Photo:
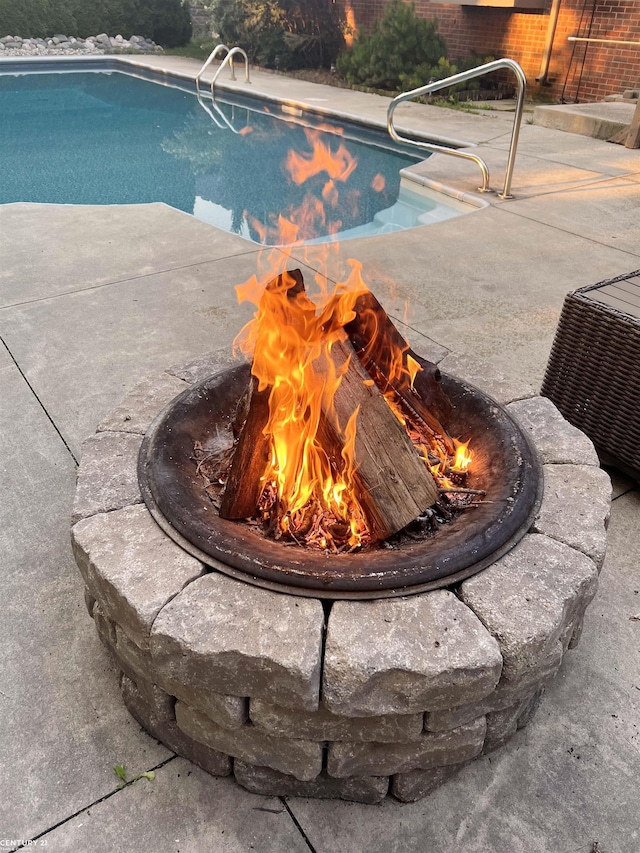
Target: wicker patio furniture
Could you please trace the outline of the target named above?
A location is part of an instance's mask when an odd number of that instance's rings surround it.
[[[592,440],[603,462],[613,464],[640,480],[640,270],[579,289],[566,296],[542,387],[542,393],[553,401],[567,420],[585,432]]]

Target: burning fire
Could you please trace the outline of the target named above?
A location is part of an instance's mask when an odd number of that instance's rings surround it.
[[[343,326],[355,317],[353,306],[362,289],[357,283],[355,277],[325,296],[324,305],[319,306],[309,299],[293,278],[285,272],[278,280],[278,286],[265,288],[255,278],[237,290],[241,301],[248,299],[258,306],[256,315],[235,341],[245,354],[253,356],[252,373],[258,380],[258,390],[270,389],[268,422],[264,431],[270,438],[271,456],[263,478],[265,486],[260,508],[262,513],[278,512],[280,532],[331,548],[337,532],[342,540],[347,526],[349,547],[359,545],[366,539],[367,527],[364,513],[355,495],[353,447],[355,439],[357,412],[342,426],[346,440],[342,452],[342,464],[337,472],[322,445],[319,433],[323,412],[330,410],[335,392],[344,374],[336,369],[330,354],[333,345],[348,338]]]
[[[261,252],[259,273],[236,289],[239,302],[249,301],[257,307],[254,317],[242,330],[234,343],[252,363],[252,374],[257,380],[259,393],[269,390],[268,419],[263,431],[269,442],[269,460],[261,481],[262,492],[256,514],[273,536],[335,552],[352,550],[371,541],[370,528],[357,491],[357,462],[354,451],[358,427],[358,408],[339,427],[344,439],[340,459],[330,456],[322,437],[328,415],[335,419],[334,397],[349,367],[349,361],[337,367],[331,351],[349,339],[345,326],[354,320],[356,302],[368,292],[359,262],[349,259],[345,279],[334,286],[322,271],[315,276],[316,293],[311,299],[298,276],[285,270],[291,249],[282,249],[313,237],[319,221],[332,232],[340,229],[340,221],[330,221],[341,189],[358,165],[342,141],[334,152],[314,130],[306,130],[309,152],[289,152],[284,165],[291,180],[299,185],[313,184],[299,209],[285,211],[274,224],[252,223],[265,236],[276,228],[279,249]],[[462,483],[473,458],[467,444],[437,433],[417,415],[410,403],[417,375],[423,368],[403,346],[381,354],[375,334],[357,355],[372,376],[364,384],[377,385],[428,467],[441,491],[453,490]],[[329,254],[339,252],[337,243],[325,244],[322,269],[326,271]],[[318,267],[316,246],[313,266]],[[375,188],[383,189],[383,178]],[[375,325],[376,317],[365,318]]]

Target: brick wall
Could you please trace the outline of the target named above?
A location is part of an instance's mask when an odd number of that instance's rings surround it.
[[[562,0],[550,63],[548,94],[559,99],[563,94],[567,100],[594,101],[602,99],[605,95],[640,86],[640,46],[600,45],[573,45],[566,40],[569,35],[588,35],[594,38],[620,39],[640,42],[640,0]],[[539,73],[548,25],[551,0],[546,0],[545,8],[538,10],[513,10],[485,6],[481,7],[431,3],[427,0],[417,0],[416,7],[419,14],[425,17],[438,19],[439,29],[447,43],[451,60],[474,53],[513,58],[521,64],[531,87],[536,87],[535,78]],[[360,29],[369,25],[384,10],[385,0],[340,0],[352,8],[356,24]]]

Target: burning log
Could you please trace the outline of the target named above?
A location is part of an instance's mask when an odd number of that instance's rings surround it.
[[[221,499],[220,516],[231,519],[257,517],[268,536],[306,542],[333,551],[356,547],[372,539],[384,540],[405,527],[438,501],[443,481],[441,474],[457,453],[453,443],[424,399],[437,402],[437,411],[446,413],[449,403],[440,386],[436,366],[419,364],[375,297],[363,288],[336,292],[319,308],[307,296],[299,269],[276,277],[266,286],[258,302],[258,313],[239,338],[243,350],[253,353],[252,381],[248,403],[240,407],[246,414]],[[420,372],[420,394],[413,387]]]
[[[448,452],[452,453],[454,449],[446,432],[439,421],[433,414],[432,409],[446,414],[450,413],[451,405],[440,384],[438,367],[434,364],[428,364],[427,369],[422,368],[412,356],[409,345],[392,322],[381,304],[370,291],[359,295],[354,306],[355,318],[345,325],[345,329],[365,368],[402,399],[404,404],[433,434],[443,438]],[[415,390],[414,383],[419,373],[420,394]]]
[[[220,516],[229,519],[240,519],[252,516],[255,512],[263,489],[262,478],[269,459],[269,439],[264,433],[269,414],[269,399],[270,389],[258,390],[258,380],[253,376],[247,393],[248,403],[244,425],[241,429],[224,489],[220,501]]]
[[[344,375],[334,395],[332,408],[323,411],[327,427],[323,435],[325,443],[329,434],[333,436],[332,446],[339,456],[347,439],[345,428],[353,414],[357,412],[354,449],[355,471],[354,477],[358,487],[358,499],[364,510],[374,539],[385,539],[407,525],[438,500],[439,493],[432,476],[412,444],[406,431],[357,357],[349,340],[333,345],[330,353],[334,367]]]
[[[234,424],[234,433],[239,432],[239,437],[220,502],[220,517],[228,519],[239,519],[251,517],[255,512],[264,487],[262,480],[269,458],[270,441],[264,431],[269,419],[269,400],[272,388],[259,389],[258,379],[253,376],[247,393],[241,401],[237,417],[238,423]],[[284,289],[289,300],[304,292],[304,283],[301,271],[297,269],[274,278],[266,287],[266,291],[273,294]]]

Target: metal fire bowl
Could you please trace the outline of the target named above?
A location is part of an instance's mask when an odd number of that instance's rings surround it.
[[[506,410],[480,390],[442,374],[442,386],[453,405],[449,413],[435,412],[451,436],[473,439],[474,465],[467,486],[487,490],[482,504],[461,513],[453,522],[443,525],[435,536],[397,548],[376,547],[353,554],[331,555],[267,539],[245,523],[221,519],[205,492],[193,458],[194,444],[197,440],[206,448],[219,431],[229,430],[234,410],[249,381],[250,367],[243,364],[212,376],[179,395],[156,419],[145,436],[139,455],[138,474],[141,491],[149,511],[165,532],[189,553],[216,570],[246,582],[290,594],[331,599],[368,599],[405,595],[452,585],[482,570],[512,548],[529,529],[542,499],[542,472],[535,450]],[[412,353],[423,366],[434,366]],[[421,372],[414,385],[419,393]]]

